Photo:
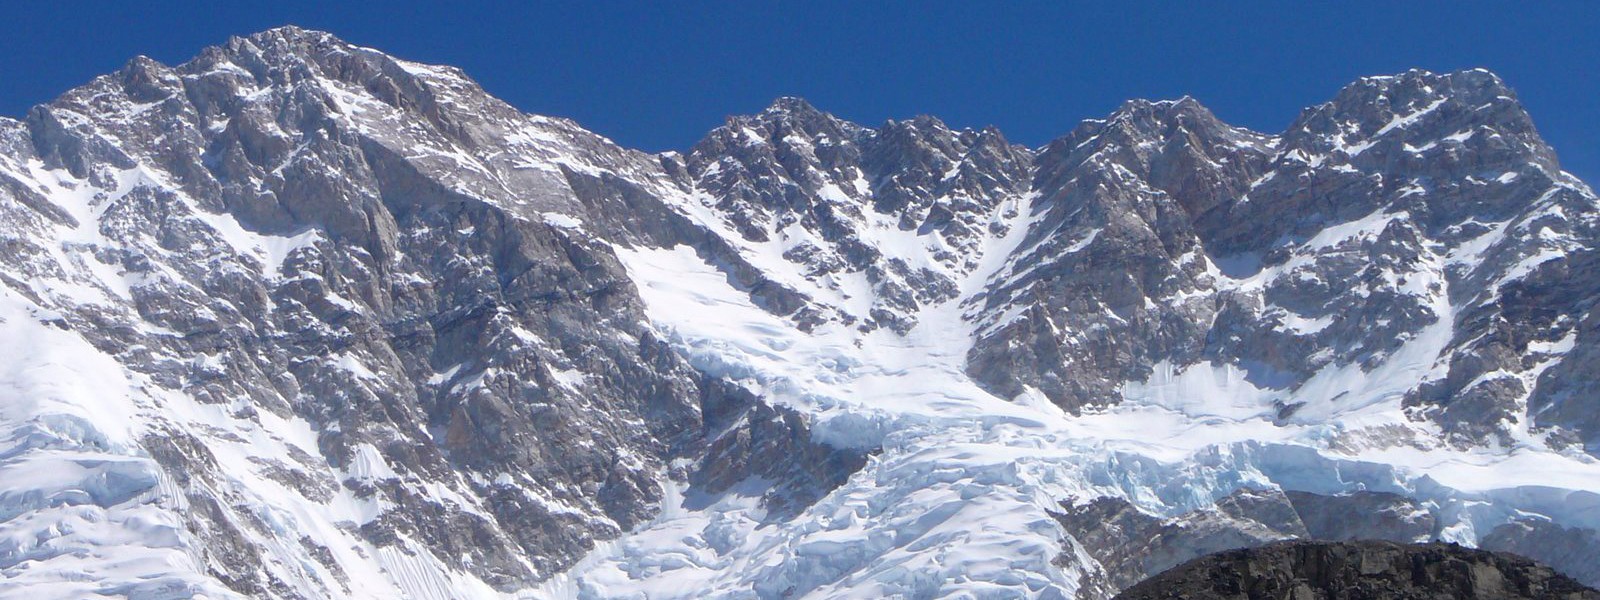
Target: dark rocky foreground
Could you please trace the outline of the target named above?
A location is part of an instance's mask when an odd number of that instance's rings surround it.
[[[1533,561],[1511,554],[1476,550],[1452,544],[1402,544],[1384,541],[1323,542],[1289,541],[1256,548],[1231,550],[1202,557],[1146,580],[1116,596],[1117,600],[1187,599],[1281,599],[1288,600],[1425,599],[1597,599],[1600,593]]]

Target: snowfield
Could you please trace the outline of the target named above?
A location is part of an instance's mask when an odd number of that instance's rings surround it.
[[[1600,527],[1600,462],[1591,457],[1523,447],[1508,452],[1411,446],[1380,439],[1355,453],[1344,440],[1393,437],[1386,427],[1401,424],[1421,440],[1438,434],[1402,414],[1399,394],[1432,368],[1438,340],[1418,339],[1423,351],[1402,352],[1377,375],[1347,369],[1327,371],[1283,401],[1294,402],[1344,396],[1340,409],[1285,425],[1271,421],[1272,399],[1283,392],[1256,388],[1232,367],[1158,368],[1151,381],[1128,383],[1123,404],[1074,417],[1032,393],[1008,400],[986,393],[963,374],[973,325],[962,317],[966,297],[926,309],[906,336],[881,329],[865,335],[842,325],[807,333],[761,309],[688,246],[670,249],[618,248],[655,321],[697,368],[738,381],[769,399],[811,416],[816,440],[835,446],[881,449],[850,481],[789,523],[767,523],[756,502],[763,488],[692,500],[670,494],[658,520],[597,552],[567,576],[566,593],[583,598],[679,598],[769,596],[820,598],[939,597],[1000,598],[1073,598],[1096,565],[1092,559],[1062,566],[1055,559],[1064,553],[1088,558],[1066,541],[1051,515],[1062,505],[1107,496],[1125,499],[1149,514],[1171,517],[1207,507],[1239,489],[1278,489],[1328,494],[1375,490],[1409,496],[1455,520],[1441,525],[1443,539],[1474,546],[1478,534],[1523,513],[1541,515],[1574,526]],[[996,266],[991,262],[963,285],[978,291]],[[1016,237],[991,241],[1000,256],[1009,256]]]

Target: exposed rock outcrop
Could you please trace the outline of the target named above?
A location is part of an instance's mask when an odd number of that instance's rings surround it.
[[[1117,600],[1185,599],[1190,600],[1273,599],[1302,600],[1388,599],[1401,600],[1589,600],[1600,598],[1600,593],[1535,562],[1516,556],[1443,544],[1409,545],[1377,541],[1332,543],[1295,541],[1255,548],[1222,552],[1192,561],[1141,583],[1118,595]]]

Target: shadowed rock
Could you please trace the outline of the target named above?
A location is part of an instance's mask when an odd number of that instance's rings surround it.
[[[1477,550],[1446,544],[1407,545],[1384,541],[1328,542],[1292,541],[1257,548],[1221,552],[1192,561],[1143,582],[1116,596],[1118,600],[1186,599],[1191,600],[1349,600],[1366,599],[1421,600],[1469,599],[1494,600],[1600,600],[1600,593],[1533,561],[1514,555]]]

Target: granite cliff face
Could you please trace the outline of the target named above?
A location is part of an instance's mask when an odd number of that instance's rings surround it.
[[[1589,583],[1600,581],[1600,485],[1597,198],[1561,169],[1511,91],[1484,70],[1363,78],[1274,136],[1225,125],[1193,99],[1131,102],[1039,149],[1011,144],[998,130],[955,130],[931,116],[862,127],[790,97],[717,128],[687,152],[653,155],[623,148],[566,120],[527,115],[490,96],[458,70],[409,62],[289,26],[230,41],[174,68],[140,58],[0,127],[0,461],[0,597],[632,597],[1017,596],[1103,598],[1155,572],[1210,551],[1286,538],[1444,540],[1526,553]]]

